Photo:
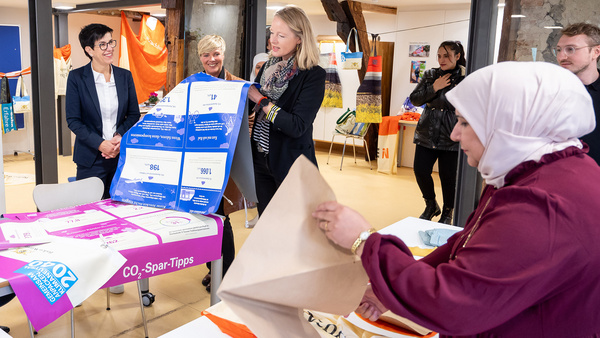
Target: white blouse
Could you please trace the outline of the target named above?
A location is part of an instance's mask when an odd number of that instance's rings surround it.
[[[106,82],[104,74],[96,72],[92,69],[102,117],[102,126],[103,138],[106,140],[110,140],[116,131],[116,127],[118,110],[118,99],[116,86],[114,78],[114,72],[111,65],[111,74],[110,81]]]

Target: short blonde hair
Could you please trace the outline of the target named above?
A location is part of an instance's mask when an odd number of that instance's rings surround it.
[[[198,43],[197,49],[199,56],[205,53],[209,53],[219,48],[224,55],[226,49],[226,45],[224,40],[221,36],[215,35],[205,35]]]
[[[296,60],[300,70],[310,69],[319,64],[319,52],[310,22],[305,12],[301,8],[294,6],[287,6],[275,12],[275,15],[288,25],[288,26],[301,40],[296,53]]]

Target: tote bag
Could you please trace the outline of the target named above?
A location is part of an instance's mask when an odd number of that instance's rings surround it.
[[[382,173],[391,174],[395,174],[397,171],[397,154],[399,124],[400,116],[391,116],[393,117],[385,116],[380,124],[377,151],[378,155],[377,159],[378,167],[377,171]]]
[[[355,126],[356,117],[355,116],[355,111],[348,108],[346,112],[340,116],[336,122],[335,132],[342,134],[350,134]]]
[[[374,36],[373,41],[373,56],[369,57],[369,60],[365,76],[357,91],[356,122],[373,123],[380,123],[382,119],[381,81],[382,71],[382,56],[377,56],[376,45],[376,40]]]
[[[3,77],[1,83],[0,89],[1,93],[0,98],[2,113],[2,134],[9,132],[13,130],[17,130],[16,125],[15,116],[14,118],[12,99],[10,94],[10,90],[8,81],[8,77]]]
[[[342,88],[341,83],[337,69],[337,65],[335,49],[335,42],[331,42],[333,43],[333,51],[330,53],[324,54],[326,53],[321,54],[323,61],[327,56],[327,63],[325,68],[326,72],[325,90],[325,94],[321,106],[324,107],[339,108],[343,108],[342,92],[341,89]]]
[[[360,70],[362,67],[362,63],[363,53],[359,51],[358,34],[354,26],[350,31],[347,40],[346,51],[341,53],[341,60],[343,69],[355,69]],[[355,45],[357,52],[352,53],[349,50],[351,36],[353,31],[355,32]]]
[[[15,96],[12,97],[13,102],[13,112],[16,114],[23,113],[27,113],[31,112],[31,102],[30,97],[27,92],[26,87],[23,80],[22,75],[20,75],[17,83]]]

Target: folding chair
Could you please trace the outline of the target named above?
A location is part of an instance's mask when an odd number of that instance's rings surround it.
[[[46,211],[58,209],[100,201],[104,191],[104,185],[101,179],[94,177],[81,180],[60,184],[40,184],[34,187],[33,194],[33,198],[37,208],[41,211]],[[74,337],[74,311],[72,308],[70,312],[71,320],[71,337]]]
[[[348,138],[352,138],[354,159],[355,164],[357,163],[356,160],[355,139],[362,140],[364,148],[366,152],[370,167],[372,171],[372,165],[369,154],[367,140],[366,142],[365,136],[370,126],[370,123],[356,123],[352,129],[349,133],[343,133],[335,129],[334,129],[327,161],[328,165],[335,136],[345,136],[342,157],[340,165],[340,171],[342,170],[343,162],[347,140]]]

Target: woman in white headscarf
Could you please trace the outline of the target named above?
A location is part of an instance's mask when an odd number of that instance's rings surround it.
[[[460,143],[470,165],[478,168],[487,184],[477,208],[470,216],[464,229],[450,238],[448,242],[420,261],[415,261],[406,245],[395,236],[369,235],[371,226],[355,211],[334,202],[321,204],[313,214],[329,239],[360,256],[372,285],[357,311],[374,321],[386,309],[440,333],[440,337],[457,336],[500,337],[600,337],[600,227],[597,222],[600,205],[600,168],[587,154],[587,146],[577,139],[595,128],[595,121],[591,98],[577,77],[565,69],[548,63],[507,62],[485,67],[466,78],[446,96],[456,109],[458,120],[451,137]]]
[[[251,71],[250,80],[252,82],[254,82],[258,73],[264,64],[268,61],[269,55],[266,53],[259,53],[258,55],[257,53],[253,59],[252,73]]]

